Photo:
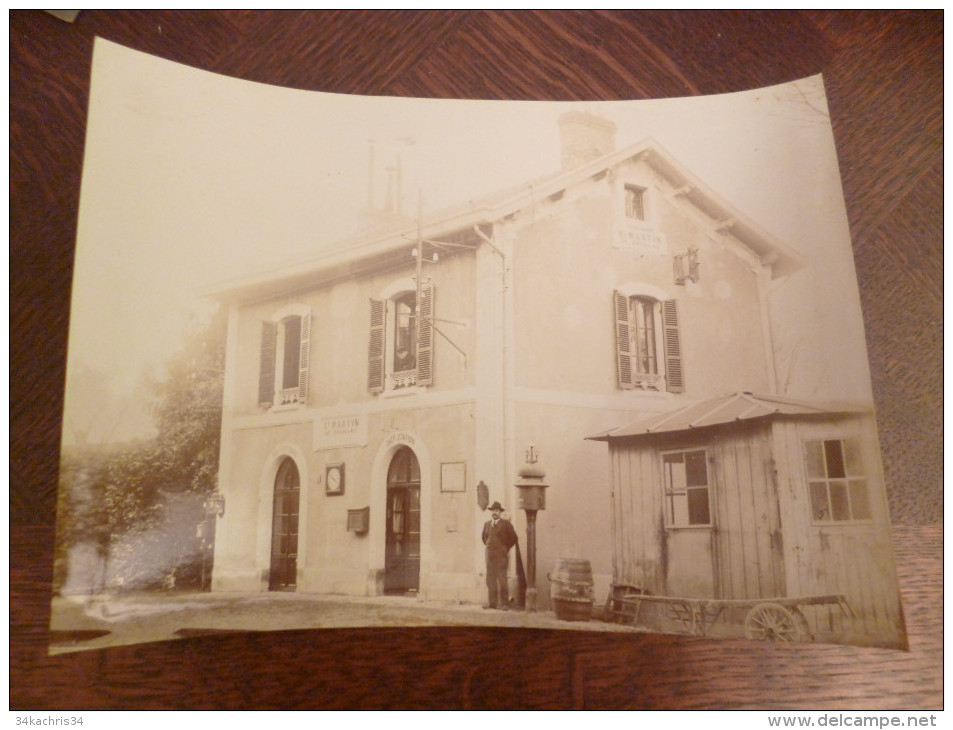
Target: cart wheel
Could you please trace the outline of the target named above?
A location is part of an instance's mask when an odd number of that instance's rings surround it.
[[[814,635],[807,619],[800,609],[795,607],[791,611],[801,632],[801,640],[808,641],[814,641]]]
[[[756,606],[747,614],[745,621],[745,634],[747,638],[756,640],[790,642],[800,641],[802,637],[800,624],[790,611],[781,605],[774,603],[763,603]]]

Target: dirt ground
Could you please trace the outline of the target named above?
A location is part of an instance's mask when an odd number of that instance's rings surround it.
[[[386,596],[362,598],[291,593],[239,594],[205,593],[141,593],[137,594],[55,597],[52,605],[50,654],[55,654],[147,642],[179,639],[222,632],[327,628],[408,626],[488,626],[634,633],[637,629],[601,620],[601,609],[596,607],[589,621],[563,621],[550,611],[537,612],[486,610],[476,605],[421,601],[413,597]]]

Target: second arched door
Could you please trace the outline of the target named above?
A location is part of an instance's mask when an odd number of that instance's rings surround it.
[[[415,593],[419,588],[420,558],[420,466],[414,453],[409,447],[403,447],[395,453],[388,470],[387,483],[387,507],[385,533],[385,564],[384,591],[392,594]]]

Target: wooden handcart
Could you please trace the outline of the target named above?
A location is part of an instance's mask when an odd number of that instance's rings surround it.
[[[798,597],[786,597],[751,599],[708,599],[651,595],[636,586],[613,583],[606,604],[606,620],[638,625],[645,605],[656,605],[688,635],[707,637],[718,621],[727,621],[726,617],[744,611],[744,633],[747,639],[784,642],[811,641],[814,637],[802,609],[811,606],[837,606],[848,620],[853,620],[853,612],[845,596],[835,594]]]

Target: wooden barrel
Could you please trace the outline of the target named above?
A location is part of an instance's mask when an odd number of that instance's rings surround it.
[[[588,560],[568,558],[558,558],[554,570],[548,577],[551,584],[551,597],[557,619],[569,621],[587,621],[591,620],[594,597],[594,590],[591,565]]]

